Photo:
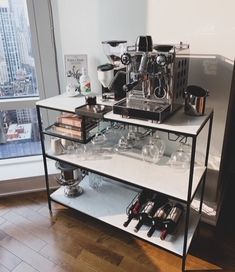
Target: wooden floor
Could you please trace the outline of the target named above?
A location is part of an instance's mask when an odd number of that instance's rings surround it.
[[[60,271],[97,272],[174,272],[181,271],[181,258],[159,249],[143,241],[134,238],[125,233],[103,223],[74,211],[65,208],[57,204],[53,204],[53,218],[49,215],[45,191],[29,194],[0,198],[0,272],[12,271],[17,272],[31,272],[35,271],[50,272]],[[187,258],[187,271],[235,271],[235,241],[233,227],[222,222],[215,228],[201,224],[190,249],[190,253]]]

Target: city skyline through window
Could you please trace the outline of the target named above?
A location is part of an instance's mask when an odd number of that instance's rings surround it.
[[[19,101],[19,98],[34,98],[39,96],[36,77],[35,65],[32,51],[30,30],[26,2],[26,0],[0,0],[0,100],[7,102],[7,99],[14,99]],[[4,110],[0,109],[0,159],[33,155],[41,153],[38,131],[38,127],[35,109],[28,108],[26,109],[20,109],[16,109]]]

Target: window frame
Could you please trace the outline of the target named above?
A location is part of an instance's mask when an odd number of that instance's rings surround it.
[[[35,108],[36,102],[41,99],[43,99],[57,95],[60,93],[60,88],[59,83],[55,43],[54,38],[54,28],[50,0],[26,0],[28,11],[29,20],[31,35],[31,40],[35,64],[39,97],[12,98],[6,99],[0,99],[0,110],[11,110],[27,108]],[[12,166],[16,166],[19,167],[29,160],[29,157],[19,157],[12,160]],[[2,170],[4,165],[8,165],[11,159],[2,159],[1,162]],[[49,116],[46,115],[42,117],[44,123],[48,124],[49,120]],[[39,163],[42,161],[42,156],[31,156],[38,159]],[[29,172],[25,173],[27,177],[35,174]],[[42,176],[44,171],[42,167]]]

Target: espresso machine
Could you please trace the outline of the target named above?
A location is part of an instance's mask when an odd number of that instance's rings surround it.
[[[160,123],[171,114],[181,107],[184,103],[184,99],[183,95],[187,85],[189,61],[188,55],[189,45],[181,43],[177,44],[153,44],[151,36],[139,36],[136,41],[135,45],[127,47],[127,51],[122,54],[121,59],[122,64],[126,67],[126,84],[123,85],[123,88],[126,92],[126,97],[113,106],[113,112],[128,117],[132,117],[156,121]]]
[[[105,100],[112,99],[117,101],[125,97],[127,93],[123,90],[123,86],[126,82],[126,74],[125,70],[126,70],[125,66],[121,62],[121,56],[126,50],[127,41],[121,40],[112,40],[108,41],[102,41],[103,50],[105,54],[109,61],[109,63],[104,64],[97,67],[98,79],[102,86],[102,99]]]

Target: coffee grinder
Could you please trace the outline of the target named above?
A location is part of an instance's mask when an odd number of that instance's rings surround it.
[[[103,41],[102,44],[104,52],[110,62],[97,67],[98,79],[102,86],[102,100],[112,99],[117,101],[125,97],[127,93],[123,89],[123,87],[126,83],[126,70],[125,66],[121,62],[121,56],[126,50],[127,45],[127,41],[121,40],[113,40],[109,41]]]

